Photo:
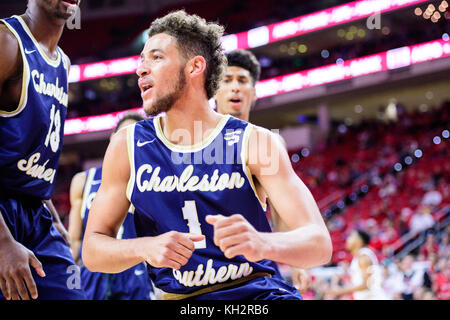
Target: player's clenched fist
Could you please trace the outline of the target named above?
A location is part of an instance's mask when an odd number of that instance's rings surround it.
[[[139,255],[148,263],[152,266],[158,268],[167,267],[175,269],[178,269],[187,263],[192,254],[195,249],[194,242],[204,240],[204,236],[178,232],[174,231],[171,231],[155,237],[151,237],[141,238],[140,244],[137,249]]]
[[[259,232],[240,214],[237,214],[227,217],[220,215],[210,215],[206,216],[206,222],[214,226],[214,243],[223,251],[225,256],[230,259],[238,255],[243,255],[248,261],[258,261],[264,259],[264,250],[267,246],[267,242],[264,238],[264,234]]]

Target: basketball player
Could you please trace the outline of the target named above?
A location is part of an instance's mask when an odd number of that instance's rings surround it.
[[[260,77],[261,69],[259,62],[252,52],[247,50],[235,50],[226,54],[227,62],[227,67],[215,97],[218,112],[222,114],[229,114],[237,118],[248,122],[251,108],[257,99],[256,90],[255,86]],[[291,277],[294,285],[301,293],[307,290],[309,283],[309,278],[305,270],[297,268],[292,268]],[[280,218],[274,209],[270,204],[270,217],[275,230],[280,231],[288,231],[285,224]],[[263,189],[255,178],[255,186],[259,194],[264,194],[264,202],[269,201],[264,193]],[[285,144],[284,139],[280,136],[281,143]]]
[[[86,296],[86,300],[149,300],[152,289],[151,281],[146,274],[146,267],[144,263],[139,264],[123,272],[115,274],[92,273],[82,264],[81,257],[82,237],[84,233],[91,205],[99,188],[101,183],[102,167],[87,170],[76,174],[72,180],[70,190],[70,199],[71,205],[69,231],[73,245],[73,249],[72,253],[75,260],[81,264],[81,280]],[[117,238],[121,239],[136,238],[136,233],[134,226],[133,216],[130,212],[119,230]],[[131,112],[124,115],[119,121],[115,129],[113,134],[125,127],[132,124],[145,119],[140,113]]]
[[[332,250],[329,234],[312,195],[293,171],[287,154],[277,138],[269,132],[232,117],[218,114],[209,107],[208,100],[214,96],[226,63],[220,43],[223,27],[182,11],[177,11],[153,22],[149,31],[149,38],[141,54],[142,60],[137,72],[145,111],[150,115],[159,115],[119,131],[112,139],[104,159],[102,183],[93,203],[85,234],[82,254],[84,263],[91,271],[108,272],[120,272],[145,260],[149,266],[149,273],[162,299],[302,299],[297,289],[283,280],[274,261],[301,267],[311,267],[329,262]],[[264,212],[265,205],[253,187],[252,175],[256,176],[279,213],[293,231],[272,233]],[[139,239],[116,240],[116,234],[131,203],[134,209],[136,229]],[[258,154],[267,143],[271,149],[269,162],[266,167]],[[267,142],[259,144],[259,139]]]
[[[57,45],[62,33],[66,21],[78,5],[78,1],[36,0],[29,0],[26,12],[22,15],[0,20],[0,47],[2,51],[0,58],[0,255],[0,299],[53,299],[83,299],[84,295],[80,289],[73,288],[68,281],[71,275],[70,268],[75,264],[69,249],[62,236],[53,223],[51,203],[44,205],[43,200],[50,199],[53,190],[58,161],[62,145],[63,129],[67,106],[69,59]]]
[[[333,290],[328,293],[335,296],[347,295],[352,293],[354,300],[383,300],[388,299],[381,285],[382,283],[382,269],[375,254],[368,246],[370,242],[370,236],[364,231],[356,229],[351,232],[348,237],[346,243],[346,247],[351,253],[353,257],[349,270],[351,278],[352,286],[348,288],[344,288],[339,290]]]

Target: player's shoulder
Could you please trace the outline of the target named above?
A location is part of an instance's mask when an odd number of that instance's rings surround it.
[[[86,171],[82,171],[77,173],[72,177],[72,184],[73,184],[80,185],[78,184],[84,185],[87,175]]]
[[[126,147],[129,133],[129,130],[133,128],[135,124],[122,128],[118,131],[112,134],[109,146],[112,147],[112,146],[116,148],[119,147]]]
[[[251,126],[250,139],[250,143],[253,144],[257,144],[257,145],[266,143],[270,140],[270,143],[274,143],[278,146],[283,146],[284,148],[285,144],[284,140],[278,133],[263,127],[256,125],[252,124],[248,124]]]
[[[82,193],[87,177],[87,175],[85,171],[81,171],[81,172],[76,173],[72,178],[70,185],[70,193],[71,197],[80,197]]]
[[[0,59],[1,63],[10,64],[17,62],[18,57],[20,48],[19,47],[19,43],[17,39],[11,31],[7,28],[5,24],[0,23],[0,46],[2,49],[2,54],[0,55]]]

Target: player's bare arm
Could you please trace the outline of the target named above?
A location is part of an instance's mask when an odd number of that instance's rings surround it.
[[[21,80],[22,76],[21,71],[21,67],[22,63],[19,45],[17,40],[5,25],[0,23],[0,45],[2,49],[2,53],[0,56],[0,110],[9,111],[16,108],[20,100],[21,86]]]
[[[86,180],[86,172],[78,172],[73,178],[71,182],[70,189],[70,203],[71,207],[69,215],[69,227],[68,231],[72,245],[72,254],[76,263],[78,263],[80,258],[79,254],[81,245],[82,231],[82,225],[83,223],[81,215],[81,211],[83,199],[83,190]]]
[[[130,174],[130,169],[126,141],[126,130],[121,130],[112,138],[104,159],[102,175],[102,183],[92,205],[85,233],[82,257],[84,263],[89,270],[98,272],[113,273],[121,272],[144,261],[155,267],[167,267],[177,269],[187,263],[194,250],[194,241],[204,240],[204,236],[194,235],[173,231],[153,237],[145,237],[133,239],[119,240],[115,238],[118,230],[125,218],[129,208],[130,203],[126,196],[126,190]]]
[[[250,261],[257,261],[263,259],[268,259],[301,268],[309,268],[328,263],[332,253],[332,246],[329,234],[316,203],[310,192],[293,170],[284,147],[276,136],[267,130],[260,128],[254,128],[251,133],[249,141],[249,153],[248,166],[251,172],[260,183],[275,209],[290,231],[284,232],[265,233],[257,232],[239,213],[230,217],[216,216],[207,217],[208,222],[214,225],[215,231],[214,242],[220,247],[227,257],[243,255]]]
[[[11,299],[15,300],[22,299],[27,300],[31,297],[35,300],[38,296],[37,288],[30,269],[30,265],[35,269],[39,276],[44,277],[45,275],[40,262],[31,251],[15,240],[7,227],[2,215],[0,215],[0,255],[2,258],[0,265],[0,289],[7,300]],[[4,25],[0,24],[0,46],[2,50],[0,57],[0,109],[8,111],[10,107],[15,107],[18,103],[20,95],[20,88],[17,96],[17,101],[11,96],[10,87],[10,81],[17,76],[17,72],[21,63],[19,46],[17,41]]]

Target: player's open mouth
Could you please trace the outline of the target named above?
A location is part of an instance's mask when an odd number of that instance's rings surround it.
[[[80,0],[65,0],[62,2],[68,6],[77,6],[79,1]]]
[[[143,84],[142,86],[141,84],[141,89],[143,93],[147,91],[153,87],[151,84]]]
[[[232,105],[237,105],[241,104],[242,100],[241,102],[241,99],[237,98],[233,98],[228,101],[230,101]]]
[[[145,96],[151,92],[153,87],[153,84],[148,82],[142,82],[138,84],[141,90],[141,96],[144,100],[144,96]]]

